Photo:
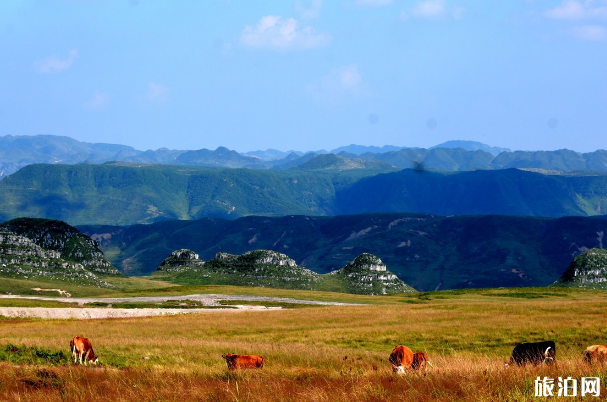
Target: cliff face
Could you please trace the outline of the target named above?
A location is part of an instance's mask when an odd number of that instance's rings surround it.
[[[415,291],[390,272],[379,258],[370,254],[362,254],[342,269],[322,275],[297,265],[295,261],[282,253],[266,250],[255,250],[239,255],[235,255],[222,252],[217,253],[214,259],[202,262],[192,250],[177,250],[164,260],[157,270],[155,275],[167,280],[183,284],[222,284],[295,289],[335,291],[370,295],[409,292]]]
[[[13,278],[57,280],[82,285],[91,285],[101,287],[113,287],[102,279],[98,275],[123,275],[106,260],[94,241],[74,228],[62,222],[40,219],[21,218],[3,223],[0,227],[0,276]]]
[[[607,289],[607,250],[597,248],[588,250],[574,258],[570,266],[560,279],[555,284],[555,286],[576,287],[590,289]]]

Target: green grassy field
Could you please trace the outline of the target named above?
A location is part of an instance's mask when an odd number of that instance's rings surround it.
[[[191,315],[125,319],[79,320],[0,319],[0,373],[0,401],[86,401],[109,400],[132,401],[490,401],[523,401],[542,400],[534,397],[534,381],[537,376],[560,377],[601,377],[601,398],[607,398],[605,367],[582,362],[582,352],[589,344],[606,344],[607,332],[603,319],[607,306],[607,292],[544,288],[487,289],[432,292],[395,296],[360,296],[330,293],[216,286],[128,290],[121,295],[169,295],[199,293],[248,294],[361,303],[355,306],[329,306],[272,311],[216,312]],[[503,368],[516,343],[551,339],[557,343],[557,365],[552,367]],[[401,378],[392,374],[387,359],[392,349],[399,343],[427,353],[434,366],[423,373],[412,372]],[[76,335],[86,336],[91,340],[102,364],[94,367],[74,366],[69,361],[69,340]],[[221,355],[228,352],[263,355],[266,363],[263,369],[229,373]],[[563,396],[562,400],[580,400]]]

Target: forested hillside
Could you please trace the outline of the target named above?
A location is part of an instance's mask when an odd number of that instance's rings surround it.
[[[393,213],[327,217],[289,216],[276,218],[264,217],[246,217],[235,220],[208,218],[192,221],[173,221],[127,227],[105,226],[78,226],[80,230],[100,242],[102,250],[119,269],[130,275],[150,274],[174,250],[191,249],[204,260],[212,259],[219,252],[242,254],[250,250],[264,249],[278,251],[287,255],[299,265],[319,273],[326,273],[342,267],[362,253],[370,253],[377,256],[401,279],[418,290],[448,289],[477,287],[543,286],[551,284],[560,278],[570,264],[573,257],[586,249],[603,247],[603,234],[607,232],[607,218],[567,217],[558,219],[499,216],[470,216],[446,217],[427,215]]]
[[[0,221],[23,216],[63,220],[71,224],[103,224],[126,225],[176,219],[188,220],[206,217],[235,218],[249,215],[280,216],[297,214],[324,216],[379,212],[405,212],[443,215],[464,214],[490,214],[559,217],[601,215],[607,202],[607,175],[549,175],[515,169],[450,173],[411,169],[386,173],[380,168],[300,170],[292,169],[283,171],[113,163],[100,165],[30,165],[0,182]]]

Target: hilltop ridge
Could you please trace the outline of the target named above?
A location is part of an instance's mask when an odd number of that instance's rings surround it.
[[[414,292],[413,288],[407,285],[395,275],[386,269],[385,264],[376,256],[366,253],[362,254],[341,269],[327,274],[319,274],[297,265],[295,261],[285,254],[270,250],[254,250],[238,255],[218,252],[213,260],[203,261],[199,260],[198,255],[190,250],[183,249],[172,252],[160,265],[151,277],[179,284],[233,285],[308,290],[317,290],[372,295]]]

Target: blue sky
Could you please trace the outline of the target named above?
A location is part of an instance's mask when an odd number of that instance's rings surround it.
[[[0,135],[66,135],[82,141],[126,144],[139,149],[214,149],[221,145],[241,152],[271,148],[302,151],[334,148],[348,144],[429,147],[448,140],[472,140],[516,150],[550,150],[566,148],[584,152],[607,148],[607,0],[418,0],[306,0],[294,1],[208,0],[202,1],[124,0],[3,0],[0,4]]]

